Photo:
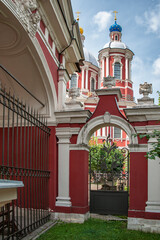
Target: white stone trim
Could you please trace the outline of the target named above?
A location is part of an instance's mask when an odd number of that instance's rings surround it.
[[[58,219],[64,222],[82,223],[85,223],[83,222],[90,218],[90,213],[88,212],[84,214],[68,213],[53,212],[55,213],[51,213],[51,219]]]
[[[145,232],[158,233],[160,233],[160,220],[156,220],[140,218],[136,218],[128,217],[128,221],[127,228],[131,230],[137,230]]]
[[[146,153],[148,150],[148,144],[128,144],[128,145],[130,152],[142,152]]]
[[[94,132],[100,128],[107,126],[115,126],[120,128],[125,131],[129,138],[130,143],[133,144],[137,144],[138,146],[138,141],[137,137],[132,136],[136,133],[133,127],[124,119],[120,117],[112,115],[111,116],[109,112],[106,112],[104,115],[100,116],[97,117],[91,120],[86,124],[83,127],[80,131],[80,132],[77,139],[77,144],[88,144],[88,142],[91,136]]]
[[[57,200],[55,204],[57,206],[69,207],[72,205],[70,200],[69,191],[69,174],[70,176],[69,167],[70,160],[69,162],[70,156],[70,152],[69,147],[70,143],[70,139],[73,133],[76,133],[80,130],[77,128],[73,129],[68,127],[64,128],[56,128],[56,135],[58,138],[59,139],[58,144],[58,197],[55,199]]]
[[[146,126],[136,126],[134,127],[136,131],[138,134],[141,133],[145,133],[152,132],[154,130],[160,130],[160,125],[148,125]]]
[[[84,68],[82,68],[82,84],[81,89],[84,89]]]
[[[106,78],[109,74],[109,55],[107,55],[106,58]]]
[[[70,150],[84,150],[89,152],[89,146],[84,144],[70,144]]]
[[[88,89],[88,68],[86,68],[86,77],[85,84],[85,88]]]

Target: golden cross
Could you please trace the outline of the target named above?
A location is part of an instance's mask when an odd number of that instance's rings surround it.
[[[76,13],[77,15],[77,19],[75,20],[79,21],[79,14],[82,13],[78,11]]]
[[[113,12],[115,15],[114,21],[115,20],[116,21],[117,20],[116,15],[116,13],[119,13],[117,11],[113,11]]]

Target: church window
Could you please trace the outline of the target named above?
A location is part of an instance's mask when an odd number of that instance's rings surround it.
[[[116,40],[118,40],[118,36],[116,34],[115,39]]]
[[[77,88],[77,74],[75,72],[73,75],[72,73],[71,79],[71,83],[70,88]]]
[[[95,81],[93,77],[91,80],[91,92],[94,92],[95,88]]]
[[[114,65],[114,77],[118,79],[122,78],[121,77],[121,67],[119,62],[116,62]]]
[[[121,129],[116,127],[114,127],[114,138],[121,138]]]

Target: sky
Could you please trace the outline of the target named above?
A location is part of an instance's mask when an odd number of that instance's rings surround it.
[[[132,64],[132,77],[135,100],[143,97],[139,93],[139,85],[145,82],[152,83],[153,91],[149,96],[155,99],[155,104],[158,104],[158,96],[157,91],[160,91],[160,0],[71,0],[74,15],[76,20],[76,13],[77,11],[81,12],[79,24],[84,30],[85,40],[84,45],[98,60],[98,53],[109,40],[109,28],[114,22],[114,15],[113,11],[117,10],[117,22],[122,28],[122,40],[134,53]]]

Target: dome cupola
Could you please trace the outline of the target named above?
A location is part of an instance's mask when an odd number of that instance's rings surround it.
[[[113,41],[119,41],[119,42],[121,41],[121,37],[122,33],[121,34],[122,30],[122,28],[118,23],[117,25],[117,20],[116,15],[117,11],[114,11],[115,15],[114,21],[115,20],[114,24],[111,25],[109,29],[110,33],[110,39],[111,43]]]
[[[122,32],[122,27],[118,24],[117,24],[116,20],[114,24],[110,26],[109,31],[112,32],[114,31],[115,33],[115,31],[120,32]]]

